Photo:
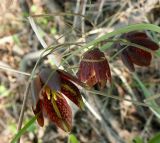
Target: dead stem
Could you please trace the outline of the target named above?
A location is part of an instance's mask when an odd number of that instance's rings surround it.
[[[123,101],[124,100],[132,103],[138,106],[150,107],[149,106],[149,105],[145,103],[137,101],[124,98],[123,98],[116,96],[112,95],[112,96],[110,95],[106,95],[105,93],[95,90],[90,90],[86,89],[87,92],[96,94],[108,97],[109,98],[115,99],[116,100]]]
[[[77,28],[76,27],[78,21],[78,17],[79,16],[75,15],[74,16],[73,28]],[[76,6],[75,13],[78,13],[80,8],[80,0],[77,0]]]
[[[81,28],[82,32],[82,36],[84,43],[86,41],[85,36],[85,18],[84,17],[80,17],[82,18],[81,21],[82,19]],[[82,11],[82,15],[85,15],[86,9],[87,0],[84,0],[83,3]]]
[[[147,120],[143,129],[140,135],[142,137],[143,137],[145,133],[148,129],[148,128],[151,123],[154,116],[153,111]]]
[[[101,1],[98,8],[98,12],[94,22],[95,24],[96,26],[97,24],[97,22],[103,10],[103,5],[104,7],[105,0],[101,0]]]
[[[31,75],[28,73],[17,70],[7,67],[6,67],[2,65],[0,65],[0,69],[5,70],[12,72],[13,72],[24,75],[29,76]]]
[[[21,110],[19,119],[18,124],[17,130],[19,131],[21,129],[24,115],[24,111],[25,109],[28,96],[30,84],[31,83],[31,79],[29,79],[26,86],[26,90],[25,90],[23,102]],[[19,140],[18,139],[17,143],[20,143],[20,137]]]

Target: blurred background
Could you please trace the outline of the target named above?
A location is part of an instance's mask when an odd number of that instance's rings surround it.
[[[151,23],[160,26],[160,0],[42,0],[1,0],[0,7],[0,68],[0,96],[0,143],[8,143],[17,132],[17,126],[27,81],[34,66],[40,55],[41,50],[44,48],[39,41],[33,30],[27,17],[34,16],[34,20],[38,28],[40,34],[48,45],[55,45],[70,42],[76,43],[81,42],[89,42],[107,33],[130,24],[143,23]],[[146,142],[160,131],[160,120],[155,116],[154,112],[147,107],[141,106],[137,106],[131,102],[117,100],[99,95],[83,92],[89,106],[83,111],[75,109],[73,113],[73,127],[71,132],[78,140],[68,141],[69,134],[65,133],[48,120],[45,120],[45,125],[42,129],[36,122],[29,127],[26,132],[21,138],[22,143],[80,143],[130,143],[134,141],[138,143],[137,140]],[[130,100],[136,100],[141,102],[145,99],[144,86],[153,95],[160,94],[160,58],[153,57],[151,67],[143,68],[136,67],[136,72],[139,78],[135,80],[132,75],[121,62],[118,56],[115,59],[110,61],[113,82],[111,86],[107,86],[103,92],[109,95],[123,98],[124,97]],[[69,72],[72,67],[74,75],[77,71],[80,57],[84,51],[80,51],[79,53],[71,58],[66,65],[65,69]],[[24,116],[23,125],[27,123],[34,115],[32,111],[32,96],[29,94]],[[61,49],[57,51],[55,57],[61,57],[63,52],[68,52],[70,46],[64,45]],[[44,64],[55,64],[60,61],[56,61],[53,57],[44,59],[40,66]],[[160,34],[149,32],[152,39],[159,44],[160,38]],[[109,59],[116,51],[113,47],[105,52],[107,58]],[[78,44],[77,47],[70,47],[75,49],[80,47]],[[24,73],[18,73],[15,71],[21,71]],[[50,14],[49,16],[43,14]],[[158,99],[156,99],[159,106]],[[12,71],[11,69],[17,70]],[[73,13],[78,13],[77,15]],[[160,113],[155,113],[159,115]]]

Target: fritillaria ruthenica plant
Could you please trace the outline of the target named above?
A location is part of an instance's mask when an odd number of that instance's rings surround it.
[[[131,72],[135,71],[135,69],[134,64],[140,66],[149,66],[151,62],[152,57],[152,53],[146,50],[144,50],[134,46],[129,46],[125,48],[120,54],[122,61]],[[159,47],[155,42],[151,40],[145,32],[131,32],[124,34],[120,37],[124,39],[125,39],[130,42],[144,47],[149,50],[154,51],[158,49]],[[120,50],[126,46],[126,45],[123,44],[123,45],[118,44],[117,48]]]
[[[33,110],[34,114],[37,115],[37,120],[39,125],[42,126],[44,125],[44,120],[43,113],[47,113],[46,114],[52,122],[60,128],[67,132],[71,131],[72,121],[72,113],[71,109],[69,105],[64,97],[65,96],[71,100],[74,103],[81,109],[83,108],[83,101],[79,90],[76,85],[77,84],[81,84],[76,78],[61,70],[58,70],[54,71],[50,68],[43,68],[38,75],[34,80],[35,89],[35,93],[38,98],[37,99],[36,107]]]
[[[80,81],[87,84],[89,87],[93,87],[94,85],[98,85],[102,90],[105,86],[108,79],[111,83],[111,75],[109,65],[107,60],[103,52],[101,52],[98,48],[94,48],[94,49],[89,50],[86,52],[84,54],[80,63],[80,65],[79,69],[77,73],[77,75]]]
[[[38,75],[34,80],[35,90],[35,94],[37,98],[36,107],[33,108],[34,115],[37,115],[37,120],[40,126],[44,126],[44,120],[43,113],[46,113],[49,118],[53,122],[59,127],[68,133],[71,129],[72,123],[72,112],[70,107],[64,97],[65,96],[67,97],[81,109],[83,108],[83,101],[79,90],[76,85],[80,85],[84,87],[86,84],[90,87],[97,85],[100,89],[104,88],[108,79],[111,83],[111,74],[109,65],[107,60],[103,52],[102,52],[97,48],[93,48],[84,53],[81,60],[78,72],[77,73],[78,79],[74,77],[66,72],[61,70],[56,70],[54,71],[50,68],[46,68],[42,69]],[[145,66],[149,66],[151,62],[152,56],[152,52],[149,51],[155,51],[160,47],[156,43],[149,38],[146,33],[142,32],[131,32],[124,34],[120,37],[130,42],[144,47],[148,50],[134,46],[129,45],[127,48],[125,44],[121,45],[117,43],[117,48],[122,51],[120,55],[123,62],[127,67],[131,71],[135,71],[134,65]]]

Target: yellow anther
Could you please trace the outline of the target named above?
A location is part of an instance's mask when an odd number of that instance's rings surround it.
[[[46,94],[49,101],[51,99],[51,95],[50,97],[51,92],[49,91],[51,91],[49,87],[45,87]]]
[[[57,94],[56,91],[52,91],[52,97],[56,102],[57,98]]]

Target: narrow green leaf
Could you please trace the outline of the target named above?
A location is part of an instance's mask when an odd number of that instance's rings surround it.
[[[70,134],[68,138],[68,143],[79,143],[79,142],[75,135],[74,134]]]
[[[77,48],[79,49],[73,52],[72,53],[71,55],[66,58],[66,60],[68,60],[75,54],[79,53],[79,51],[82,51],[84,49],[97,44],[102,41],[106,40],[114,36],[125,33],[133,31],[136,31],[141,30],[139,31],[145,30],[149,30],[160,33],[160,27],[156,25],[152,24],[148,24],[143,23],[139,24],[135,24],[126,26],[115,30],[115,31],[108,33],[107,33],[104,35],[100,37],[95,40],[92,41],[88,43],[84,46],[81,48]],[[111,47],[111,43],[107,46],[100,47],[101,52],[102,51],[105,51],[107,47],[108,49],[110,45]]]
[[[37,118],[37,116],[34,117],[30,119],[32,120],[28,120],[30,121],[20,130],[18,132],[14,137],[11,142],[12,143],[16,143],[17,141],[27,130],[35,121]]]
[[[160,49],[156,51],[156,56],[159,57],[160,57]]]
[[[152,95],[149,91],[145,86],[143,83],[138,77],[135,73],[131,74],[133,75],[133,77],[138,84],[142,90],[144,94],[145,97],[147,98],[152,96]],[[150,108],[157,117],[160,118],[160,109],[158,104],[157,106],[157,104],[154,100],[150,100],[146,102],[149,106]]]
[[[4,96],[2,97],[8,96],[10,92],[9,93],[9,89],[8,91],[7,89],[4,85],[0,85],[0,96]]]
[[[107,39],[117,35],[133,31],[140,30],[149,30],[160,33],[160,27],[153,24],[147,24],[141,23],[143,24],[135,24],[123,27],[124,28],[120,28],[112,32],[106,34],[95,40],[88,43],[85,47],[88,47],[95,44],[99,42]],[[104,51],[106,50],[104,46],[104,49],[100,48],[100,50]]]
[[[17,35],[13,35],[12,37],[14,42],[18,45],[20,44],[20,41],[18,36]]]
[[[133,143],[143,143],[142,137],[141,139],[138,135],[137,138],[136,136],[133,140]]]
[[[150,139],[148,143],[160,143],[160,133],[157,133],[154,137]]]

